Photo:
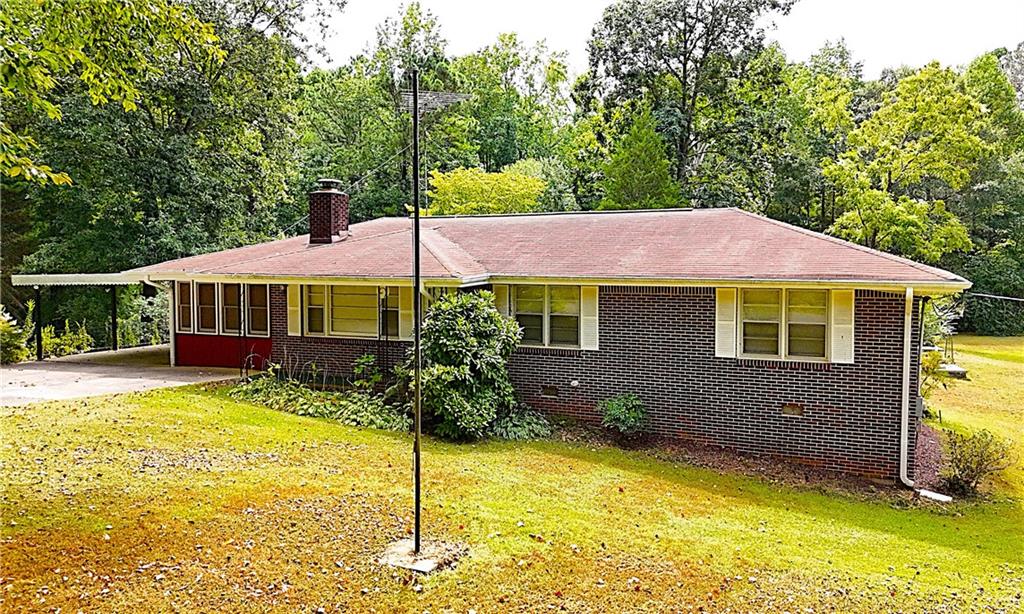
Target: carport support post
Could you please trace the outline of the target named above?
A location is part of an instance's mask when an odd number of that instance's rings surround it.
[[[33,286],[35,295],[35,311],[34,318],[35,320],[34,333],[36,349],[36,361],[43,361],[42,327],[41,308],[41,289],[39,285]]]
[[[111,350],[118,351],[118,294],[116,285],[110,285],[109,289],[111,296]]]

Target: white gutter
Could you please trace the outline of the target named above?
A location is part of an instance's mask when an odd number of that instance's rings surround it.
[[[910,399],[911,342],[912,336],[913,301],[914,293],[913,288],[907,286],[905,295],[904,318],[903,365],[902,380],[900,454],[899,476],[902,483],[909,487],[914,489],[914,482],[908,476],[909,421]]]

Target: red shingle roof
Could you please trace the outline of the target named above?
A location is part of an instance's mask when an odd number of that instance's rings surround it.
[[[422,267],[424,278],[474,279],[500,277],[681,280],[759,280],[826,281],[969,286],[965,279],[951,273],[733,208],[714,209],[507,215],[422,218]],[[384,218],[352,225],[349,238],[329,245],[309,245],[305,236],[170,261],[135,270],[158,278],[161,273],[298,277],[411,278],[411,219]]]

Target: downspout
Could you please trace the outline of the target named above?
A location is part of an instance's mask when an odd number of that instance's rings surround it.
[[[914,292],[912,287],[907,287],[905,295],[904,319],[903,360],[901,410],[901,421],[899,477],[902,483],[910,488],[914,488],[914,482],[908,477],[909,425],[910,404],[911,358],[912,323],[913,317],[913,300]]]

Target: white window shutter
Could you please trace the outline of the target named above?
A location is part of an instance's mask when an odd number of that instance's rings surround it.
[[[509,285],[497,284],[492,286],[492,291],[495,297],[496,306],[500,314],[507,316],[510,314],[509,305]]]
[[[737,333],[737,288],[716,288],[715,350],[715,357],[736,357]]]
[[[854,313],[855,295],[854,290],[834,290],[830,292],[831,300],[831,343],[830,354],[831,362],[851,364],[854,362]]]
[[[410,287],[399,287],[399,339],[411,339],[414,334],[414,312],[413,298],[414,288]]]
[[[597,286],[582,286],[580,290],[580,347],[584,350],[599,350],[599,307],[598,302],[599,292]]]
[[[302,323],[301,284],[287,284],[287,334],[290,336],[301,336]]]

